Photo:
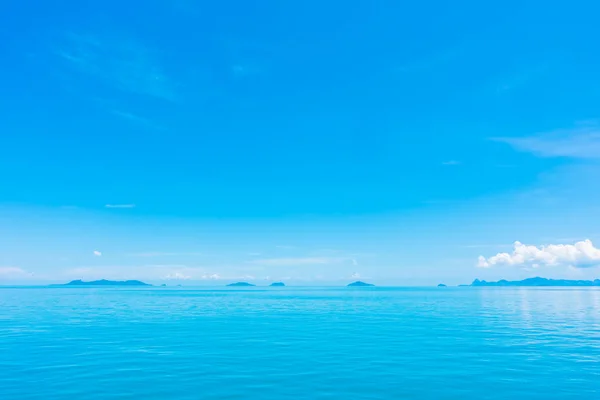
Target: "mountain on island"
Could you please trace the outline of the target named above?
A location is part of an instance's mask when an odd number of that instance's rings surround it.
[[[269,286],[274,287],[282,287],[287,286],[282,282],[274,282]]]
[[[256,285],[252,284],[251,284],[247,282],[236,282],[234,283],[229,284],[226,286],[233,287],[252,287]]]
[[[371,287],[376,285],[368,283],[367,283],[360,281],[356,281],[347,285],[349,287]]]
[[[102,280],[89,281],[87,282],[80,280],[74,280],[68,283],[64,284],[56,285],[57,286],[152,286],[152,285],[142,282],[138,280],[114,281],[102,279]]]
[[[516,281],[500,280],[496,282],[488,282],[484,280],[475,279],[470,286],[475,287],[483,287],[490,286],[495,287],[504,286],[521,287],[525,286],[530,287],[544,287],[553,286],[558,287],[579,286],[600,286],[600,279],[590,280],[576,280],[550,279],[537,277]]]

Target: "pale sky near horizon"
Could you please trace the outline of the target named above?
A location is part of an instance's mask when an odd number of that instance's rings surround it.
[[[80,279],[139,279],[158,283],[219,284],[241,279],[258,283],[280,280],[299,285],[335,284],[358,279],[392,285],[466,284],[475,279],[518,279],[534,276],[586,279],[600,278],[600,84],[600,55],[596,50],[600,4],[581,0],[559,6],[540,1],[454,2],[428,1],[410,5],[397,2],[337,1],[324,2],[236,1],[67,1],[56,3],[8,0],[1,7],[5,20],[0,30],[0,284],[34,284]]]

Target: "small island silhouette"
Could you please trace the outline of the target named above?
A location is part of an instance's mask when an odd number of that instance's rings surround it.
[[[138,280],[114,281],[103,279],[101,280],[90,281],[86,282],[82,280],[74,280],[70,282],[65,284],[53,285],[54,286],[153,286]]]
[[[360,281],[356,281],[347,285],[349,287],[371,287],[376,285]]]
[[[441,283],[436,286],[438,287],[447,287],[447,285],[442,283]]]
[[[231,283],[225,286],[234,287],[251,287],[256,286],[256,285],[246,282],[234,282],[236,283]]]
[[[600,279],[590,280],[576,280],[550,279],[537,277],[516,281],[501,280],[494,282],[488,282],[484,280],[475,279],[471,285],[461,285],[463,286],[480,287],[491,286],[495,287],[502,286],[525,286],[534,287],[545,286],[543,287],[552,286],[600,286]]]
[[[272,287],[282,287],[287,286],[282,282],[274,282],[269,285]]]

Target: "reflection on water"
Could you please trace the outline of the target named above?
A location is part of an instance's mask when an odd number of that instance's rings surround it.
[[[511,398],[544,399],[600,399],[600,290],[596,288],[453,288],[435,289],[377,288],[289,288],[220,290],[177,288],[126,289],[56,288],[0,289],[0,399],[131,398],[355,399],[502,399]]]

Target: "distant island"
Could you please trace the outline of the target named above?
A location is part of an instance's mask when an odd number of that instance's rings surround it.
[[[436,286],[438,287],[447,287],[447,285],[441,283]]]
[[[370,287],[375,286],[374,284],[366,283],[361,281],[357,281],[352,283],[351,283],[346,286],[351,287]]]
[[[275,282],[270,285],[272,287],[282,287],[287,286],[282,282]]]
[[[80,280],[74,280],[70,282],[65,284],[53,285],[54,286],[152,286],[152,285],[142,282],[138,280],[114,281],[102,279],[102,280],[89,281],[87,282]]]
[[[590,280],[574,280],[550,279],[537,277],[516,281],[500,280],[496,282],[488,282],[484,280],[475,279],[470,286],[473,287],[485,287],[490,286],[494,287],[503,286],[507,286],[520,287],[518,286],[536,287],[545,286],[543,287],[554,286],[562,287],[575,286],[600,286],[600,279]]]
[[[237,283],[232,283],[227,285],[227,286],[232,287],[252,287],[256,285],[252,284],[251,284],[247,282],[235,282]]]

